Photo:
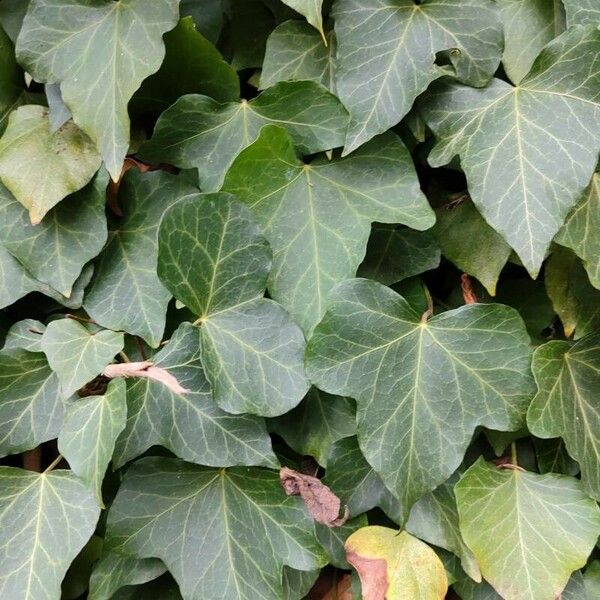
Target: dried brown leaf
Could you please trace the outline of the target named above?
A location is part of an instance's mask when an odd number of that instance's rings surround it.
[[[121,363],[108,365],[103,372],[104,376],[109,378],[122,377],[143,377],[157,381],[165,385],[175,393],[180,394],[184,394],[189,391],[180,385],[176,377],[164,369],[154,366],[151,361]]]

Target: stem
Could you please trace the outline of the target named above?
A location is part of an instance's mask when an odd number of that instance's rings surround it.
[[[427,300],[427,310],[422,314],[421,319],[421,323],[423,324],[427,322],[429,318],[433,315],[433,299],[428,289],[424,284],[424,288]]]
[[[142,341],[141,341],[140,337],[136,336],[135,338],[141,357],[143,361],[146,361],[147,359]]]
[[[518,466],[518,458],[516,441],[511,442],[511,464],[515,466]]]
[[[123,361],[127,363],[131,362],[129,358],[125,352],[120,350],[119,355]]]
[[[56,458],[43,472],[45,475],[45,473],[49,473],[51,471],[63,460],[63,457],[60,453]]]
[[[65,315],[67,316],[65,317],[84,323],[92,324],[96,325],[97,324],[94,320],[82,317],[69,313]]]

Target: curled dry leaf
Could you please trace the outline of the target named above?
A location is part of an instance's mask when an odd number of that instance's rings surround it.
[[[145,377],[160,382],[177,394],[184,394],[189,391],[182,387],[174,376],[165,369],[154,366],[151,361],[121,363],[108,365],[102,373],[105,377],[111,378],[122,377]]]
[[[339,498],[326,486],[318,478],[300,473],[284,466],[280,471],[280,480],[283,488],[287,495],[300,495],[313,519],[317,522],[330,527],[340,527],[347,521],[349,514],[347,507],[343,516],[339,517],[341,503]]]
[[[463,273],[461,277],[461,286],[463,297],[465,304],[474,304],[479,303],[473,287],[472,281],[468,274]]]

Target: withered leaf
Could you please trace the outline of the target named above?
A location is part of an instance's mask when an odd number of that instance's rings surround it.
[[[184,394],[189,391],[182,387],[174,376],[165,369],[154,366],[151,361],[142,361],[138,362],[120,363],[108,365],[102,373],[105,377],[111,378],[122,377],[145,377],[161,383],[165,385],[175,393],[180,394]]]

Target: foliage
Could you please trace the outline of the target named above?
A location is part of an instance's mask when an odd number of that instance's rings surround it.
[[[0,0],[0,597],[4,600],[328,600],[497,600],[598,600],[600,589],[600,0]]]

